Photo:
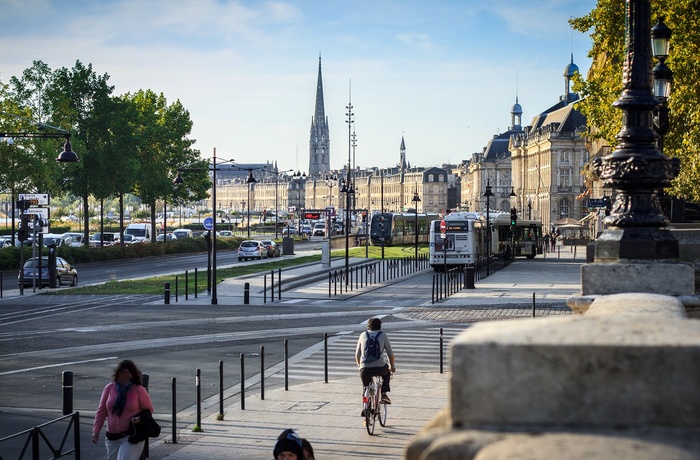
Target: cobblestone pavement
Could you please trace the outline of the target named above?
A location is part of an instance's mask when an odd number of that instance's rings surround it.
[[[461,324],[477,323],[477,322],[551,316],[556,315],[569,315],[573,312],[566,306],[559,303],[536,305],[534,313],[532,304],[517,304],[461,307],[417,307],[404,309],[398,316],[406,319],[423,320]]]

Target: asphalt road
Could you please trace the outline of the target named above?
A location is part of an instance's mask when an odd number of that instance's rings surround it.
[[[101,458],[105,455],[103,443],[93,446],[89,439],[91,423],[103,387],[108,383],[113,366],[123,358],[133,359],[150,377],[150,392],[163,430],[169,430],[174,378],[178,419],[183,423],[191,423],[196,400],[195,373],[200,368],[202,400],[219,400],[219,363],[223,362],[225,390],[241,381],[241,354],[244,362],[246,377],[260,372],[262,346],[266,368],[284,361],[284,339],[288,340],[289,357],[323,343],[323,335],[363,330],[367,318],[384,311],[391,313],[392,305],[418,302],[415,289],[426,291],[430,277],[424,276],[380,289],[342,301],[314,301],[296,293],[294,303],[247,306],[223,306],[177,304],[163,305],[161,296],[29,296],[3,299],[0,303],[0,418],[0,438],[60,416],[62,405],[61,374],[68,369],[74,373],[74,409],[81,412],[81,442],[83,458]],[[161,261],[137,261],[122,265],[129,277],[165,271],[179,271],[198,256],[185,256]],[[386,321],[407,328],[414,327],[412,322],[389,316]],[[204,415],[218,412],[218,404],[205,404]],[[268,388],[284,384],[278,379],[265,383]]]

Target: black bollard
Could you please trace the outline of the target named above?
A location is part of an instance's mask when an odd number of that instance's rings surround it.
[[[266,304],[267,302],[267,275],[264,275],[263,294],[263,303]]]
[[[535,294],[533,291],[532,298],[532,313],[533,319],[536,315],[535,298]]]
[[[223,368],[224,363],[221,359],[219,362],[219,384],[220,388],[219,397],[219,411],[220,419],[223,420],[224,416],[224,366]]]
[[[468,289],[475,289],[475,270],[473,266],[469,266],[466,268],[465,281],[465,288]]]
[[[250,303],[250,283],[248,282],[247,281],[244,285],[244,304],[247,305]]]
[[[241,377],[240,384],[241,406],[241,410],[245,410],[245,380],[244,359],[244,355],[242,352],[240,355],[240,367],[241,365],[240,371]]]
[[[165,282],[164,285],[164,304],[170,304],[170,284],[169,282]]]
[[[324,332],[324,373],[325,383],[328,383],[328,334]]]
[[[196,425],[199,431],[203,430],[202,429],[201,424],[201,408],[202,410],[201,403],[201,369],[197,368],[196,371]]]
[[[172,395],[171,412],[172,425],[171,434],[173,444],[177,444],[177,437],[176,433],[177,429],[177,411],[176,400],[177,402],[176,393],[176,378],[172,376],[171,381],[171,391]]]
[[[185,299],[188,300],[189,296],[189,281],[188,272],[186,269],[185,274]]]
[[[177,303],[179,300],[179,279],[178,275],[175,275],[175,302]]]
[[[260,396],[261,400],[264,400],[264,382],[264,373],[265,369],[264,358],[264,350],[265,350],[264,346],[260,346]]]
[[[67,415],[73,412],[73,371],[63,371],[62,374],[63,409],[63,415]]]
[[[279,269],[278,270],[278,300],[282,301],[281,291],[282,293],[282,272],[281,268]]]
[[[196,267],[195,266],[194,273],[194,295],[196,299],[198,296],[198,271]]]
[[[444,373],[443,372],[443,328],[439,328],[439,343],[440,349],[439,354],[440,366],[439,364],[440,370],[440,374]]]
[[[284,381],[285,391],[288,391],[289,387],[288,382],[289,373],[288,366],[288,339],[284,339]]]

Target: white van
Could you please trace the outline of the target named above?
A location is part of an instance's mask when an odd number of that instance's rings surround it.
[[[133,223],[128,225],[124,232],[125,234],[132,235],[134,238],[135,242],[151,242],[151,223]]]
[[[172,232],[173,238],[178,239],[189,238],[193,238],[193,234],[192,230],[188,229],[177,229]]]

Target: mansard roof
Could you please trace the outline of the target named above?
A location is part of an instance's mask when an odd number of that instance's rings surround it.
[[[575,104],[570,104],[566,105],[562,101],[533,119],[532,124],[527,131],[531,132],[548,125],[558,125],[554,131],[561,132],[573,132],[582,126],[585,126],[587,121],[585,116],[575,109]]]
[[[487,144],[483,153],[483,161],[496,162],[510,157],[510,152],[508,149],[510,136],[514,134],[522,133],[522,130],[509,130],[501,134],[495,135]]]

